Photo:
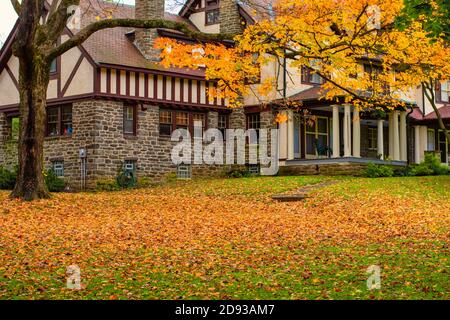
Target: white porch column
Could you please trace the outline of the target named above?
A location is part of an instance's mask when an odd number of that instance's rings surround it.
[[[333,158],[339,158],[340,156],[340,140],[339,119],[339,106],[335,105],[332,106],[333,110]]]
[[[389,152],[388,157],[392,159],[393,159],[394,150],[393,145],[394,145],[393,140],[393,116],[391,111],[388,115],[388,127],[389,145]]]
[[[360,137],[361,131],[360,122],[359,109],[358,111],[356,107],[353,112],[353,156],[356,157],[360,157],[360,143],[361,139]]]
[[[287,159],[287,155],[288,137],[288,133],[287,122],[289,121],[285,121],[279,124],[279,159],[283,160]],[[281,114],[286,114],[286,112],[282,110]]]
[[[344,113],[344,129],[343,127],[344,133],[344,157],[350,157],[352,156],[351,151],[351,114],[350,105],[345,105],[344,108],[345,112]]]
[[[421,155],[420,136],[420,126],[414,126],[414,160],[416,164],[419,164],[421,161]]]
[[[425,157],[425,151],[427,151],[427,126],[420,126],[420,153],[421,161],[423,161]]]
[[[407,161],[407,133],[406,116],[406,112],[401,110],[400,115],[400,134],[399,132],[400,138],[400,160],[403,161]]]
[[[399,121],[398,117],[399,113],[398,111],[393,111],[392,116],[392,120],[393,138],[392,136],[393,142],[393,160],[399,161],[400,159],[400,148],[399,141],[400,143],[399,134]]]
[[[288,117],[287,124],[287,159],[289,160],[293,160],[294,158],[294,111],[290,110],[286,112]]]
[[[384,120],[380,119],[377,123],[378,127],[377,132],[377,151],[378,155],[380,155],[382,161],[384,158]]]

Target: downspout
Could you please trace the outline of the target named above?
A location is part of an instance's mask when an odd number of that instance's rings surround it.
[[[410,147],[410,134],[411,130],[410,126],[411,122],[409,115],[410,116],[414,110],[414,108],[413,106],[407,114],[406,118],[407,130],[406,134],[407,152],[407,163],[408,165],[411,164]]]
[[[283,59],[283,99],[286,99],[287,97],[287,60],[285,56]],[[286,50],[285,53],[286,55]]]

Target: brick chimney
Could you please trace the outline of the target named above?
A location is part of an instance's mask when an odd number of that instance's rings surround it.
[[[242,33],[244,29],[239,11],[239,6],[238,8],[237,0],[220,0],[220,33]]]
[[[158,36],[156,29],[136,29],[135,34],[135,44],[147,60],[160,61],[160,50],[155,49],[153,48],[154,42]],[[135,18],[145,20],[164,19],[165,5],[165,0],[135,0]]]

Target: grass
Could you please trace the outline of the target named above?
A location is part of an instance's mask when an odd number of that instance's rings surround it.
[[[379,179],[312,177],[259,177],[255,178],[196,180],[149,189],[108,193],[59,194],[50,200],[24,203],[8,199],[8,192],[0,192],[0,298],[5,299],[449,299],[449,256],[448,241],[450,217],[450,177],[383,178]],[[292,203],[275,203],[269,196],[328,179],[338,179],[339,183],[314,192],[313,197],[304,202]],[[66,289],[66,267],[74,264],[81,267],[82,290]],[[367,268],[373,264],[381,269],[381,290],[367,289]]]

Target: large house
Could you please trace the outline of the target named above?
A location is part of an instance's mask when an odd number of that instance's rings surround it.
[[[44,153],[46,167],[51,168],[74,189],[94,187],[97,181],[115,177],[119,168],[125,167],[138,175],[160,179],[174,173],[183,178],[221,174],[224,170],[224,166],[196,165],[174,165],[171,160],[171,149],[175,143],[170,140],[171,132],[177,128],[193,128],[194,121],[202,121],[204,128],[246,128],[255,129],[275,127],[276,102],[281,90],[292,100],[301,102],[303,109],[309,110],[308,116],[315,116],[314,122],[304,121],[302,112],[288,111],[288,121],[279,125],[279,162],[282,173],[356,174],[369,162],[402,166],[409,162],[421,162],[426,151],[439,152],[443,163],[449,163],[450,146],[443,132],[438,128],[436,116],[420,89],[415,90],[407,99],[410,107],[407,111],[394,111],[384,118],[359,112],[343,102],[333,103],[320,99],[321,78],[305,69],[299,72],[275,63],[261,69],[261,78],[280,72],[290,72],[292,81],[284,81],[281,76],[279,86],[285,89],[274,88],[270,103],[264,104],[253,96],[244,97],[245,107],[240,109],[229,109],[225,99],[209,99],[206,89],[216,87],[215,81],[205,81],[204,70],[166,69],[158,64],[159,52],[153,48],[154,39],[163,36],[190,42],[182,33],[167,29],[137,30],[126,28],[117,28],[97,32],[82,45],[62,55],[52,64],[51,79],[47,94],[47,134]],[[241,31],[245,24],[253,23],[267,12],[269,0],[253,0],[260,5],[256,10],[234,0],[188,0],[178,15],[165,12],[164,0],[136,0],[136,6],[121,5],[117,6],[107,2],[82,0],[80,7],[61,38],[61,43],[106,10],[115,17],[134,17],[146,19],[164,18],[185,23],[194,30],[210,33]],[[0,165],[11,167],[17,162],[17,134],[14,129],[18,120],[18,59],[12,55],[11,44],[18,29],[14,28],[0,52]],[[443,83],[435,89],[440,111],[446,123],[450,123],[450,83]]]

